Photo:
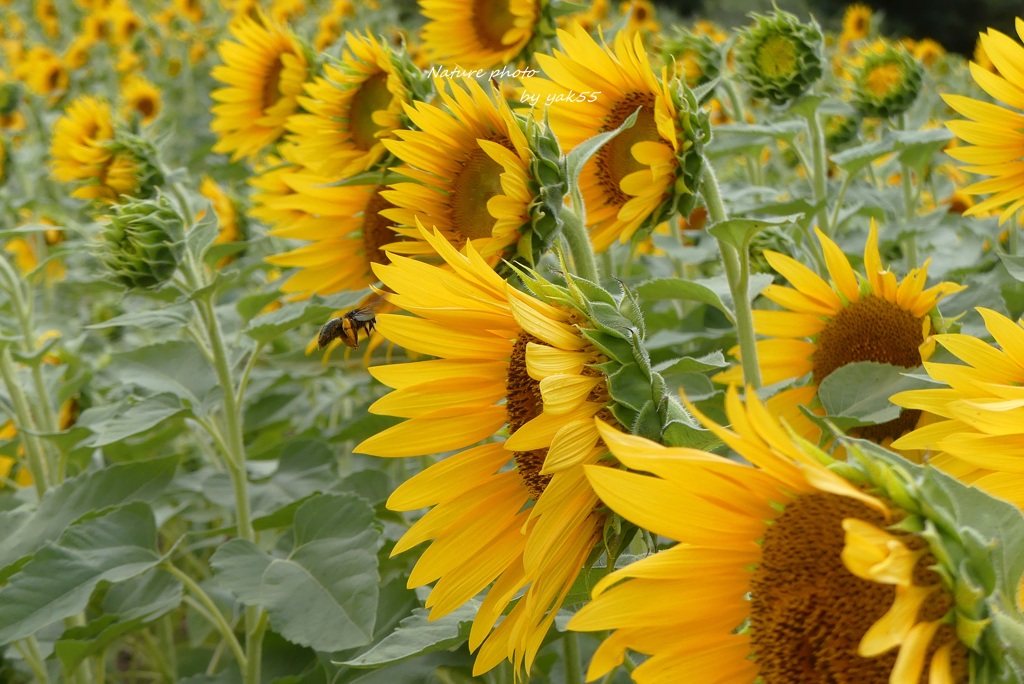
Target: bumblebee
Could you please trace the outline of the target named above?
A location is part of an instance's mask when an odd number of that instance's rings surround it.
[[[375,328],[375,310],[380,301],[379,299],[364,307],[355,309],[339,317],[333,318],[326,322],[320,330],[317,343],[319,349],[323,349],[333,341],[340,338],[345,345],[351,348],[357,348],[359,341],[359,334],[361,330],[368,338]]]

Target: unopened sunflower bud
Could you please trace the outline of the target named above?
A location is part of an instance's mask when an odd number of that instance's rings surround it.
[[[723,60],[721,48],[711,36],[692,32],[680,29],[677,34],[668,40],[663,49],[663,57],[666,63],[674,68],[676,75],[680,76],[691,89],[712,81],[719,76]]]
[[[858,110],[866,116],[883,117],[895,116],[906,111],[913,103],[921,89],[923,69],[920,63],[903,47],[889,44],[870,52],[864,56],[864,62],[854,75],[853,103]]]
[[[822,75],[823,51],[823,37],[819,26],[813,19],[808,23],[802,23],[793,15],[777,9],[770,15],[751,14],[756,23],[742,30],[736,56],[739,74],[751,89],[754,97],[767,99],[778,105],[792,101],[808,90]]]
[[[176,267],[184,230],[183,220],[166,197],[159,195],[155,198],[147,200],[131,200],[123,204],[117,205],[102,236],[101,260],[115,278],[128,288],[149,288],[156,287],[170,278]]]

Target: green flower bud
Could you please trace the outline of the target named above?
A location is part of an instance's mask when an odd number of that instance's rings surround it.
[[[898,115],[909,109],[918,95],[922,83],[923,67],[904,47],[887,44],[878,51],[872,51],[864,56],[864,62],[854,75],[853,104],[864,116],[887,117]]]
[[[723,57],[721,47],[709,35],[701,35],[679,28],[676,34],[665,43],[662,52],[665,63],[674,69],[676,74],[691,88],[696,88],[717,78],[721,71]]]
[[[827,149],[834,150],[856,138],[860,127],[860,118],[854,115],[832,114],[823,116],[823,126]]]
[[[800,22],[795,15],[777,9],[769,16],[754,14],[750,15],[757,21],[754,25],[741,30],[736,56],[739,75],[751,89],[754,97],[767,99],[778,105],[792,101],[801,95],[822,76],[823,52],[823,37],[819,26],[813,19],[807,24]]]
[[[184,222],[169,200],[164,196],[158,194],[154,199],[141,200],[133,199],[116,206],[102,237],[101,260],[114,277],[128,288],[153,288],[169,279],[175,270],[184,232]]]

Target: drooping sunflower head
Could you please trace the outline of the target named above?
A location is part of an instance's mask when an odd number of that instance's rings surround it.
[[[564,193],[564,179],[557,171],[557,147],[536,123],[514,114],[503,99],[470,80],[437,82],[437,87],[446,109],[422,101],[406,107],[407,115],[420,130],[397,130],[398,140],[385,140],[383,145],[406,165],[396,170],[411,181],[395,183],[382,196],[395,207],[381,213],[399,226],[397,233],[405,239],[385,248],[396,253],[428,255],[434,252],[415,225],[417,220],[440,231],[451,244],[461,248],[467,241],[492,264],[518,255],[529,261],[555,238],[555,223]]]
[[[702,146],[711,134],[706,114],[698,106],[693,92],[678,78],[669,79],[666,67],[656,76],[639,35],[629,37],[619,31],[613,47],[602,46],[576,25],[572,32],[558,31],[562,51],[536,56],[547,77],[523,79],[524,89],[549,103],[545,113],[563,151],[567,153],[595,135],[619,130],[634,113],[637,117],[597,151],[584,165],[577,183],[585,205],[587,224],[595,249],[601,252],[617,241],[628,242],[639,230],[641,236],[675,213],[688,214],[694,203],[703,163]]]
[[[979,36],[979,47],[994,66],[995,74],[979,61],[977,53],[970,67],[972,76],[981,88],[1004,106],[953,94],[941,96],[953,109],[968,119],[947,122],[948,128],[967,144],[947,150],[951,157],[967,164],[963,170],[990,177],[963,188],[968,195],[992,194],[965,211],[965,215],[982,215],[1001,208],[1000,225],[1024,205],[1024,174],[1019,170],[1021,156],[1019,150],[1024,138],[1024,76],[1019,67],[1024,56],[1024,47],[1010,37],[992,28]],[[1018,33],[1024,41],[1024,19],[1018,18],[1016,24]]]
[[[143,124],[150,124],[160,112],[162,104],[162,99],[160,91],[155,85],[142,76],[132,76],[124,80],[122,87],[122,116],[129,116],[134,113],[138,115]]]
[[[856,273],[839,247],[822,233],[818,232],[831,282],[825,280],[792,258],[777,252],[765,251],[764,256],[774,270],[785,277],[793,287],[770,285],[762,292],[766,298],[782,307],[781,311],[754,311],[754,327],[757,332],[769,338],[757,341],[758,359],[764,384],[772,384],[809,375],[809,384],[815,388],[835,370],[851,363],[867,361],[914,369],[929,357],[933,343],[930,339],[933,326],[932,311],[942,297],[962,290],[963,286],[947,281],[926,289],[927,265],[914,269],[900,282],[893,272],[883,269],[878,248],[877,230],[872,223],[864,254],[864,275]],[[860,428],[859,436],[878,442],[894,439],[916,425],[920,412],[905,411],[897,419],[877,425]],[[715,376],[716,381],[738,384],[743,377],[738,367]],[[793,395],[805,400],[805,392]]]
[[[470,70],[483,69],[514,63],[517,57],[538,33],[546,3],[544,0],[470,0],[452,3],[445,0],[419,0],[421,12],[427,21],[421,32],[421,39],[428,58],[433,64]]]
[[[1004,676],[1014,671],[998,642],[1021,623],[1015,604],[1019,563],[992,579],[984,549],[999,547],[1002,555],[1014,551],[996,540],[1000,531],[965,532],[961,501],[975,496],[962,486],[866,442],[847,442],[850,463],[837,462],[789,432],[752,392],[743,406],[734,387],[727,395],[726,408],[732,429],[724,429],[691,408],[701,421],[754,467],[695,449],[671,448],[603,426],[600,434],[614,456],[631,471],[585,465],[588,479],[605,503],[632,522],[680,544],[609,574],[594,587],[594,600],[579,611],[568,626],[577,630],[615,630],[595,653],[587,678],[600,677],[622,662],[626,648],[651,656],[630,674],[636,682],[701,681],[762,681],[772,683],[954,682],[965,684],[971,671]],[[986,621],[1009,610],[1010,629]],[[986,574],[985,588],[972,593],[977,571]],[[961,499],[952,505],[946,491]],[[1018,647],[1009,659],[1019,663]]]
[[[820,28],[813,18],[807,23],[800,22],[796,16],[780,10],[776,10],[770,15],[751,14],[755,24],[742,29],[736,51],[736,61],[739,74],[751,89],[754,97],[767,99],[778,105],[790,102],[806,92],[822,75],[823,53],[823,38]]]
[[[231,154],[233,161],[243,157],[253,158],[264,148],[276,142],[284,133],[286,120],[298,110],[298,98],[302,93],[309,69],[309,63],[304,49],[294,35],[270,21],[265,15],[260,14],[258,20],[246,16],[238,17],[229,27],[235,40],[224,39],[218,46],[218,52],[225,63],[212,69],[213,77],[228,86],[212,92],[211,97],[218,103],[211,109],[215,118],[210,127],[220,137],[213,151]]]
[[[862,53],[863,61],[853,75],[852,99],[854,105],[864,116],[889,117],[903,113],[914,103],[921,88],[923,72],[922,65],[904,46],[887,42],[881,42]]]
[[[287,127],[291,134],[290,139],[297,144],[297,157],[305,166],[334,180],[346,178],[369,169],[382,160],[387,153],[382,140],[395,138],[394,131],[405,123],[403,106],[414,99],[410,88],[413,74],[419,72],[410,63],[371,36],[359,36],[348,33],[346,37],[346,48],[341,65],[326,65],[325,74],[306,86],[307,96],[298,98],[306,113],[289,117]]]
[[[642,371],[623,370],[621,380],[614,377],[623,366],[611,355],[632,356],[624,319],[590,285],[553,286],[522,270],[532,292],[521,292],[499,277],[469,242],[460,254],[439,231],[420,231],[445,262],[439,266],[392,254],[390,264],[374,264],[374,272],[391,294],[384,295],[389,304],[410,315],[380,314],[376,328],[391,342],[436,359],[370,368],[371,374],[395,390],[374,404],[369,411],[406,419],[361,443],[355,450],[388,458],[455,452],[400,486],[387,502],[393,510],[412,510],[434,506],[396,545],[395,554],[433,538],[411,575],[413,586],[438,580],[426,602],[433,618],[444,615],[490,586],[470,632],[470,650],[479,650],[473,674],[480,675],[506,659],[527,672],[575,577],[602,536],[606,516],[585,480],[582,465],[597,462],[605,452],[592,417],[618,423],[620,413],[612,394],[624,388],[635,398],[654,394],[649,377],[641,388]],[[520,588],[524,594],[496,629],[496,623]],[[507,429],[508,439],[492,441]],[[585,310],[577,306],[585,299],[591,302]],[[656,409],[644,413],[657,419]]]
[[[63,116],[56,122],[51,143],[51,170],[55,179],[61,182],[67,182],[92,178],[98,173],[97,169],[107,163],[111,154],[106,144],[114,138],[114,120],[109,104],[92,96],[82,96],[68,106]]]

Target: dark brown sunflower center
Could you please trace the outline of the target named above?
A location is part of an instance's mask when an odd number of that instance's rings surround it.
[[[474,0],[471,12],[471,21],[476,39],[483,48],[495,51],[506,50],[508,46],[503,43],[503,37],[508,30],[514,27],[515,18],[510,9],[510,2],[506,0]]]
[[[365,207],[362,234],[365,253],[369,263],[390,264],[390,259],[387,253],[381,249],[385,245],[397,241],[399,237],[392,228],[393,222],[381,215],[380,211],[390,209],[394,206],[380,195],[380,191],[387,189],[386,186],[379,186]]]
[[[142,96],[136,102],[136,108],[144,118],[150,118],[155,113],[156,107],[155,101],[150,96]]]
[[[530,377],[527,371],[526,358],[527,345],[531,342],[543,344],[539,339],[523,331],[514,344],[508,368],[506,392],[506,407],[509,433],[513,434],[524,425],[542,412],[542,399],[538,381]],[[547,454],[547,448],[524,452],[515,452],[514,456],[520,476],[536,502],[550,481],[550,476],[540,474]]]
[[[47,78],[47,85],[49,90],[53,90],[57,88],[60,82],[62,73],[60,65],[56,65],[51,70]]]
[[[481,148],[476,147],[463,161],[457,176],[451,184],[450,203],[450,219],[452,228],[466,238],[473,239],[490,237],[495,221],[487,209],[487,203],[493,197],[502,193],[501,178],[504,168],[490,157]],[[511,142],[503,136],[496,135],[487,139],[512,149]]]
[[[890,364],[906,368],[915,368],[922,363],[919,347],[923,341],[922,320],[896,304],[871,294],[841,309],[818,335],[816,352],[812,355],[814,383],[819,384],[836,369],[850,363],[868,361]],[[898,437],[916,425],[920,415],[919,410],[904,410],[896,420],[857,429],[857,436],[877,442]]]
[[[891,608],[896,588],[856,577],[844,565],[840,556],[844,545],[843,518],[854,517],[883,528],[886,524],[879,514],[859,501],[838,495],[822,493],[800,496],[769,526],[764,539],[760,563],[751,580],[751,636],[755,659],[764,684],[857,684],[888,682],[898,652],[898,648],[868,659],[857,655],[858,646],[867,630]],[[952,605],[937,573],[927,568],[936,560],[926,552],[916,565],[913,584],[936,588],[918,612],[917,621],[930,621],[942,617]],[[942,626],[928,647],[926,663],[940,646],[953,642],[952,673],[954,682],[967,682],[967,649],[958,640],[951,626]],[[913,551],[924,547],[925,542],[915,535],[902,534],[901,541]],[[929,680],[927,666],[920,681],[924,684]]]
[[[353,142],[359,149],[368,150],[377,142],[375,135],[382,127],[373,121],[373,114],[380,110],[386,110],[391,102],[391,94],[387,87],[387,74],[380,72],[363,82],[351,99],[349,119],[349,127]]]
[[[645,168],[632,154],[632,146],[639,142],[658,140],[659,136],[653,112],[654,96],[648,93],[632,92],[620,100],[606,117],[602,132],[614,130],[624,122],[638,107],[642,107],[633,126],[621,132],[602,147],[595,156],[597,175],[605,196],[611,198],[610,204],[617,205],[625,204],[630,198],[620,187],[620,182],[628,175]]]
[[[280,78],[281,74],[284,69],[284,65],[279,55],[268,67],[266,71],[262,86],[261,101],[261,107],[263,111],[271,107],[276,104],[281,95],[280,86]]]

